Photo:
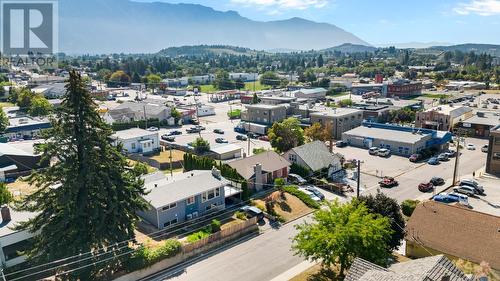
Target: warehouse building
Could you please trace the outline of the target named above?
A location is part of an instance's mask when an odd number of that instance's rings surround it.
[[[364,148],[376,147],[389,149],[392,154],[407,156],[418,152],[424,149],[435,148],[439,150],[447,149],[452,136],[450,132],[400,126],[387,124],[363,122],[362,126],[353,129],[342,134],[342,140],[353,146]]]

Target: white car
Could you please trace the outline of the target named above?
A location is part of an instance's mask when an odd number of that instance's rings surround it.
[[[298,188],[298,190],[302,191],[304,193],[309,196],[312,200],[317,202],[321,202],[321,199],[314,194],[308,190],[304,188]]]
[[[488,145],[484,145],[483,147],[482,145],[481,151],[485,153],[489,152],[488,151]]]
[[[384,157],[388,157],[390,154],[390,150],[383,148],[381,149],[379,149],[377,153],[378,153],[378,156]]]
[[[147,128],[148,131],[157,131],[160,129],[157,127],[153,127],[155,126]]]
[[[467,150],[475,150],[476,148],[474,144],[470,143],[466,145]]]

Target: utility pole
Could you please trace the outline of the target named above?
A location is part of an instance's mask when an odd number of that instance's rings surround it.
[[[250,154],[250,137],[247,136],[248,144],[247,153],[249,157]]]
[[[144,116],[145,122],[145,126],[146,130],[148,128],[148,124],[146,123],[148,123],[147,119],[146,110],[146,105],[143,106]]]
[[[456,130],[457,134],[457,147],[455,161],[454,167],[453,178],[452,186],[456,186],[455,185],[457,181],[458,171],[460,152],[460,144],[461,132],[460,130]]]
[[[172,158],[172,147],[170,143],[169,145],[169,149],[170,153],[169,155],[170,165],[170,170],[171,176],[173,179],[173,173]]]
[[[357,198],[359,198],[360,194],[360,168],[361,162],[359,159],[357,162],[357,192],[356,190],[357,194]]]

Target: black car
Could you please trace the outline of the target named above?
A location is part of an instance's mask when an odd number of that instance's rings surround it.
[[[181,135],[182,133],[182,132],[178,130],[173,130],[175,131],[170,131],[168,134],[168,136]]]
[[[247,218],[258,217],[256,218],[260,221],[264,219],[264,214],[259,208],[252,206],[244,206],[240,208],[240,211],[244,212],[246,214]]]
[[[430,180],[430,184],[431,183],[435,186],[444,184],[445,182],[443,178],[438,177],[434,177]]]
[[[348,145],[347,142],[343,141],[339,141],[335,143],[336,147],[343,148],[341,147],[346,147]]]
[[[247,135],[249,138],[256,139],[260,136],[259,135],[252,132],[249,132]]]
[[[201,129],[196,127],[193,127],[186,129],[186,132],[189,133],[197,133],[201,131]]]
[[[214,129],[213,132],[219,134],[224,134],[224,131],[221,129]]]

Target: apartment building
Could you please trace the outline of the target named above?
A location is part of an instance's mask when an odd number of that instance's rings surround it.
[[[324,111],[311,113],[310,118],[311,124],[315,123],[319,123],[323,125],[330,125],[332,129],[332,138],[339,140],[342,138],[342,133],[348,131],[361,125],[363,120],[363,111],[358,109],[350,108],[340,108]]]

